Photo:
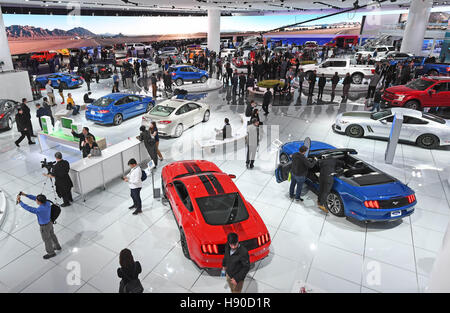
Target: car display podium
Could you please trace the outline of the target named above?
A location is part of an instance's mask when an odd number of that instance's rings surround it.
[[[102,156],[96,157],[84,158],[71,164],[69,174],[73,183],[73,191],[81,195],[84,201],[86,194],[98,188],[106,189],[106,184],[115,179],[124,176],[129,169],[128,162],[132,157],[140,164],[150,159],[144,144],[135,138],[130,138],[102,150]]]
[[[69,146],[78,150],[79,148],[79,138],[69,135],[62,130],[58,130],[48,134],[42,131],[38,131],[38,138],[40,146],[41,152],[50,149],[59,145]],[[101,150],[106,149],[107,144],[106,143],[106,138],[96,137],[96,141],[98,145]]]

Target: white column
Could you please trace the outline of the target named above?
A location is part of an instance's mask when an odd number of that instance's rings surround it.
[[[401,47],[400,52],[411,53],[415,55],[422,55],[422,46],[429,18],[433,0],[412,0],[408,14],[407,24],[404,33]]]
[[[0,7],[0,61],[4,62],[4,63],[1,67],[1,71],[6,71],[13,70],[13,65],[7,37],[1,9],[1,5]]]
[[[220,14],[221,14],[219,9],[208,9],[208,24],[207,45],[209,50],[218,53],[220,52]]]

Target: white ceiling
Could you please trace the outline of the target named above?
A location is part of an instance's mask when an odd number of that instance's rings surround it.
[[[25,7],[71,8],[97,9],[136,10],[144,12],[148,11],[199,12],[204,12],[210,8],[220,8],[224,13],[257,15],[258,14],[299,14],[303,13],[332,12],[339,10],[338,8],[347,9],[353,7],[355,1],[359,1],[359,5],[372,3],[376,4],[376,2],[371,0],[238,0],[142,0],[39,0],[0,0],[0,5],[8,6],[15,5]],[[394,2],[389,1],[384,2],[381,6],[382,10],[397,8],[401,5],[409,6],[410,0],[397,0]],[[370,9],[371,11],[377,6],[373,5]]]

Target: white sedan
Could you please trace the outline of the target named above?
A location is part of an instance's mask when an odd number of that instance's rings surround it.
[[[172,99],[161,102],[160,104],[156,105],[147,113],[142,116],[142,125],[149,127],[151,122],[156,122],[159,134],[163,136],[179,137],[182,135],[183,131],[199,123],[208,121],[210,117],[210,105],[205,103],[196,102],[187,100],[175,99]]]
[[[395,113],[403,115],[403,122],[400,134],[400,140],[412,142],[421,147],[430,149],[439,147],[441,145],[450,145],[450,122],[434,115],[415,110],[403,108],[393,108],[377,112],[357,111],[341,113],[336,117],[336,121],[332,127],[334,131],[345,134],[352,137],[364,137],[389,138]]]

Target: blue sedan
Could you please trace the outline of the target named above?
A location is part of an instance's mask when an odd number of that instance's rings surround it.
[[[347,216],[362,221],[389,221],[403,218],[412,214],[417,201],[413,190],[395,178],[364,162],[354,156],[358,153],[353,149],[340,149],[325,143],[312,140],[309,151],[309,157],[315,157],[319,159],[326,157],[332,157],[343,161],[343,167],[336,170],[332,191],[328,194],[326,204],[330,212],[337,216]],[[293,141],[280,146],[280,162],[285,163],[289,162],[293,153],[297,152],[304,143],[303,141]],[[306,183],[314,193],[318,194],[319,188],[320,162],[309,171]]]
[[[121,124],[123,120],[130,118],[143,113],[149,112],[156,102],[150,97],[124,93],[112,93],[98,99],[91,104],[87,106],[85,116],[87,120],[91,120],[100,124],[110,124],[117,125]]]
[[[41,75],[37,77],[35,81],[37,86],[44,88],[48,81],[49,79],[51,82],[52,87],[58,88],[59,86],[58,80],[60,80],[63,89],[74,88],[81,86],[83,84],[83,80],[80,76],[67,73],[50,73],[52,74]]]
[[[179,86],[183,85],[185,81],[190,81],[194,82],[199,81],[205,83],[209,77],[209,75],[207,71],[199,69],[193,66],[187,65],[178,65],[174,66],[168,67],[168,71],[176,85]]]

